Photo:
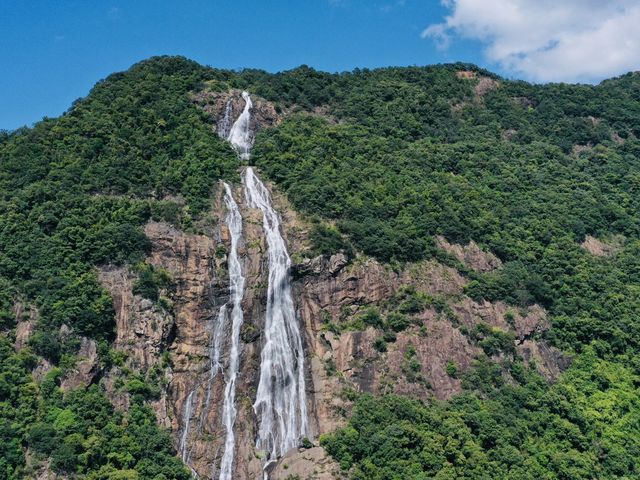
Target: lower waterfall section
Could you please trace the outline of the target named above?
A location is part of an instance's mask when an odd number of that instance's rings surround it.
[[[183,462],[187,465],[189,465],[188,441],[191,423],[191,418],[193,414],[194,396],[196,390],[192,390],[185,401],[183,415],[183,424],[184,424],[179,447],[179,451]]]
[[[289,450],[298,446],[302,438],[308,434],[308,424],[304,372],[304,355],[302,338],[295,313],[289,277],[291,262],[285,243],[280,231],[280,217],[272,206],[269,191],[254,172],[253,168],[248,167],[244,176],[245,194],[248,207],[261,209],[263,216],[263,226],[268,248],[268,283],[267,304],[261,356],[260,377],[254,409],[259,422],[259,429],[256,444],[257,449],[265,452],[265,468]]]
[[[205,401],[204,412],[208,410],[211,398],[211,389],[215,378],[218,372],[222,371],[222,366],[220,362],[221,350],[221,342],[223,333],[227,318],[227,304],[221,306],[217,317],[212,329],[212,334],[211,345],[209,353],[210,359],[210,371],[207,388],[207,392]]]
[[[225,378],[225,385],[223,409],[222,416],[226,431],[224,451],[220,467],[220,480],[231,480],[233,471],[233,464],[235,449],[235,442],[234,425],[237,412],[235,403],[236,389],[236,383],[239,367],[240,343],[240,331],[243,321],[242,301],[244,294],[245,279],[242,272],[242,267],[238,255],[238,246],[242,236],[242,218],[237,204],[233,197],[230,186],[224,182],[225,193],[224,200],[227,210],[226,222],[231,238],[231,247],[228,257],[228,264],[231,300],[232,307],[231,312],[231,332],[229,358],[229,362]]]

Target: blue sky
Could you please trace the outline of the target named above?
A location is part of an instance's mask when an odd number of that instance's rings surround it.
[[[304,0],[291,1],[263,0],[153,0],[106,1],[88,0],[0,0],[0,129],[13,129],[48,116],[59,116],[76,98],[86,95],[96,81],[152,55],[179,54],[211,66],[227,68],[253,67],[276,71],[307,64],[321,70],[334,71],[393,65],[420,65],[456,61],[474,62],[506,76],[524,78],[536,81],[565,80],[595,81],[628,70],[639,56],[632,45],[628,54],[633,60],[590,71],[580,57],[590,53],[569,49],[584,33],[609,37],[603,21],[622,16],[613,27],[617,32],[629,17],[635,32],[635,7],[640,13],[640,0],[564,0],[563,8],[556,8],[551,0]],[[616,9],[598,8],[599,3],[614,5]],[[594,3],[585,13],[584,3]],[[564,57],[576,56],[574,63]],[[528,39],[523,44],[520,33]],[[564,64],[576,66],[571,71]],[[578,15],[580,24],[573,20]]]

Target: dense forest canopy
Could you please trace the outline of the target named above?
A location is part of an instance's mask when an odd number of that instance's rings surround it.
[[[305,66],[278,75],[256,70],[230,71],[208,68],[179,57],[156,57],[103,80],[59,118],[0,135],[0,448],[0,479],[23,478],[26,450],[51,459],[53,470],[98,478],[188,478],[145,403],[154,394],[150,379],[129,380],[137,402],[127,414],[116,413],[99,386],[62,394],[58,379],[72,363],[82,335],[98,340],[103,368],[119,361],[110,345],[115,327],[112,300],[96,278],[96,265],[131,263],[152,293],[156,277],[140,263],[149,247],[141,227],[152,217],[192,231],[205,221],[218,178],[238,180],[239,162],[231,148],[214,134],[210,118],[192,102],[191,94],[205,87],[221,91],[239,87],[276,104],[285,114],[281,124],[258,134],[252,160],[304,214],[336,223],[327,245],[341,245],[340,235],[358,251],[394,265],[431,258],[450,262],[470,279],[466,292],[475,299],[502,300],[517,307],[537,303],[548,309],[552,324],[546,339],[574,357],[571,368],[552,386],[513,357],[500,367],[483,357],[464,378],[465,394],[450,401],[426,404],[400,397],[354,396],[355,409],[347,427],[321,440],[324,446],[354,478],[639,478],[640,436],[640,191],[640,76],[633,73],[595,85],[536,85],[502,79],[473,65],[461,64],[324,73]],[[494,273],[478,274],[447,258],[434,245],[435,234],[461,244],[473,240],[502,259],[504,266]],[[14,352],[15,303],[32,304],[38,309],[38,324],[27,348]],[[586,235],[618,242],[613,255],[596,257],[580,246]],[[57,366],[38,382],[30,372],[41,356]],[[504,381],[502,367],[510,371],[515,384]],[[326,245],[317,252],[332,253]]]

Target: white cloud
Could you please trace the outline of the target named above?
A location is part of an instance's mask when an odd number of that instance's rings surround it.
[[[423,31],[422,37],[435,39],[441,48],[447,48],[454,37],[481,41],[486,46],[484,51],[488,60],[517,75],[522,75],[534,81],[594,81],[640,68],[640,0],[441,0],[451,12],[442,23],[431,25]]]

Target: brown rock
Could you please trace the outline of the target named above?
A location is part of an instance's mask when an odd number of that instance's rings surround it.
[[[61,387],[63,391],[67,391],[75,389],[79,387],[86,387],[92,383],[99,370],[97,350],[95,341],[82,336],[80,348],[77,354],[79,358],[74,368],[67,372],[61,382]]]
[[[477,73],[473,71],[465,70],[461,70],[456,72],[456,76],[461,79],[473,79],[477,78]]]
[[[499,87],[499,82],[495,80],[488,77],[480,77],[477,84],[474,88],[474,91],[477,97],[482,97],[490,91]]]
[[[339,465],[328,456],[322,447],[314,447],[309,449],[304,449],[294,450],[290,452],[282,458],[271,472],[269,477],[273,480],[286,480],[289,478],[297,478],[307,480],[330,480],[347,479],[347,474],[341,471]]]
[[[437,246],[442,249],[453,255],[466,266],[478,272],[489,272],[501,267],[502,263],[495,255],[490,252],[485,252],[473,241],[464,246],[449,243],[443,236],[436,236],[436,242]]]
[[[25,347],[35,328],[38,317],[38,312],[35,306],[31,305],[26,305],[20,302],[16,302],[13,309],[16,320],[16,337],[14,347],[16,351],[18,351]]]
[[[600,257],[607,257],[612,256],[619,252],[623,247],[625,239],[623,235],[612,235],[609,239],[605,240],[598,239],[590,235],[587,235],[581,245],[582,249],[583,248],[593,255]]]

